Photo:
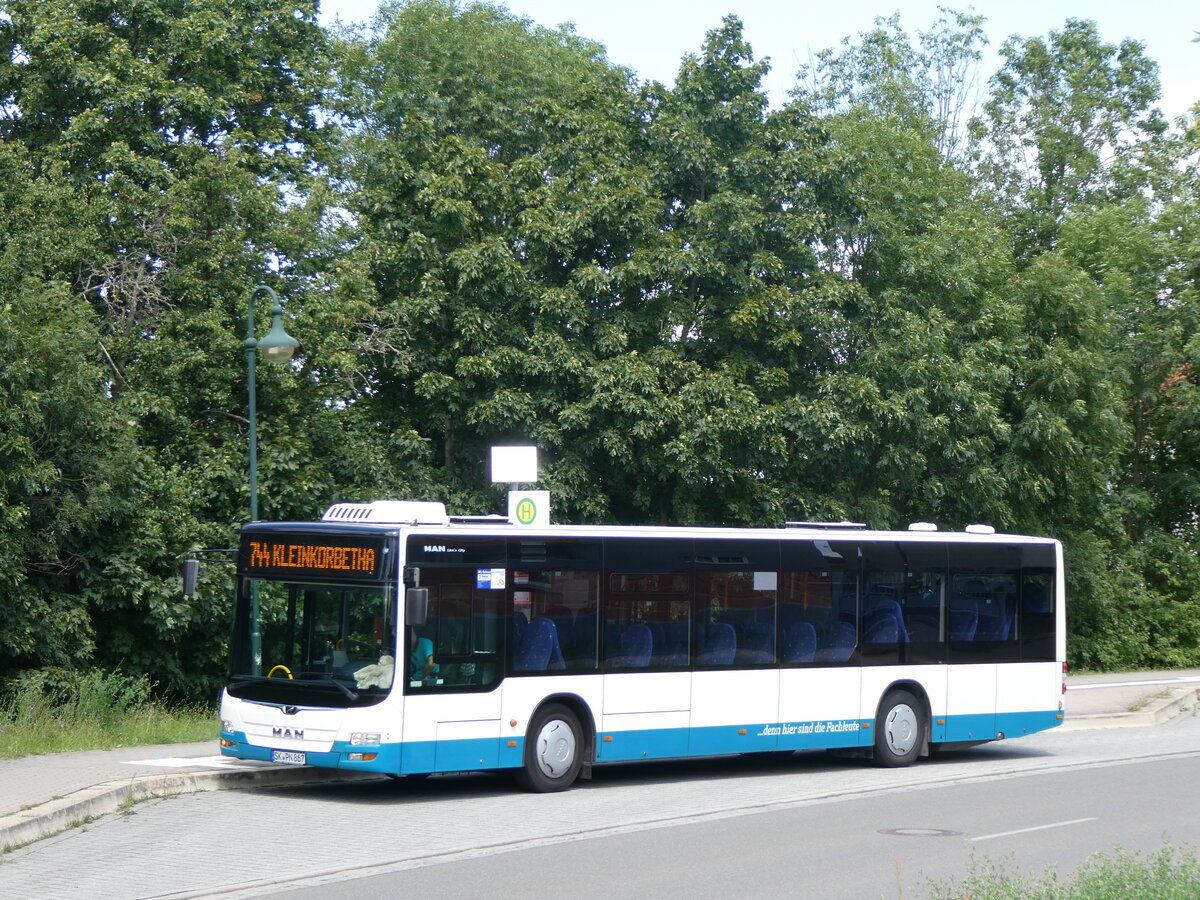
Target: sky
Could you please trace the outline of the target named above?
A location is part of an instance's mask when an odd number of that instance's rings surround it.
[[[579,34],[605,45],[610,61],[630,67],[641,79],[672,83],[683,55],[700,52],[706,32],[719,26],[723,16],[732,13],[740,17],[756,58],[770,57],[772,70],[763,83],[774,106],[782,104],[798,70],[816,51],[837,46],[843,38],[869,30],[877,17],[899,12],[901,26],[911,34],[927,29],[940,17],[938,6],[976,12],[986,17],[985,29],[990,42],[983,62],[985,78],[999,65],[998,48],[1010,34],[1031,37],[1059,29],[1069,17],[1095,19],[1102,38],[1113,45],[1128,37],[1144,42],[1148,55],[1159,64],[1162,87],[1161,109],[1172,119],[1200,100],[1200,43],[1191,42],[1200,28],[1200,3],[1189,0],[1081,0],[975,0],[974,4],[949,0],[880,0],[842,4],[825,0],[510,0],[503,4],[512,13],[548,27],[571,21]],[[368,21],[377,9],[378,0],[321,0],[321,21],[353,23]]]

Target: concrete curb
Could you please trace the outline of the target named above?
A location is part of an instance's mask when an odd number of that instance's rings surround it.
[[[155,775],[136,775],[127,779],[105,782],[0,818],[0,854],[83,824],[91,820],[148,799],[215,790],[243,789],[267,785],[295,785],[362,780],[379,776],[309,768],[265,767],[260,769],[231,771],[204,771]]]
[[[1200,697],[1200,688],[1193,686],[1169,688],[1166,697],[1154,698],[1142,708],[1135,711],[1089,715],[1068,716],[1059,730],[1082,730],[1108,728],[1137,727],[1159,725],[1189,710],[1194,710]]]

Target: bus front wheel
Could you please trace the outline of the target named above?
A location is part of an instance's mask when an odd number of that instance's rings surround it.
[[[877,765],[885,767],[899,767],[911,765],[918,757],[924,744],[926,723],[922,704],[910,691],[898,690],[888,694],[880,705],[875,724],[874,749],[874,759]]]
[[[571,709],[560,704],[550,704],[540,710],[532,722],[526,736],[523,768],[516,773],[519,783],[528,790],[536,792],[551,792],[567,790],[577,778],[582,768],[582,755],[585,743],[579,719]]]

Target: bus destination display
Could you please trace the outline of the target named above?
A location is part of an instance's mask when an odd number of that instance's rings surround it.
[[[245,574],[309,578],[360,579],[378,579],[384,570],[387,542],[385,537],[380,536],[349,538],[307,534],[244,534],[241,549],[241,562]]]

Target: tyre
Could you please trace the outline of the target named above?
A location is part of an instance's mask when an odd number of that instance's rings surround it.
[[[566,790],[573,784],[581,771],[585,744],[583,731],[578,718],[572,710],[560,704],[551,704],[542,708],[533,719],[526,735],[523,768],[517,772],[517,780],[525,789],[535,792],[552,792]]]
[[[926,724],[923,705],[910,691],[899,690],[888,693],[880,705],[875,724],[874,749],[874,760],[877,765],[885,767],[901,767],[911,765],[918,758],[925,742]]]

